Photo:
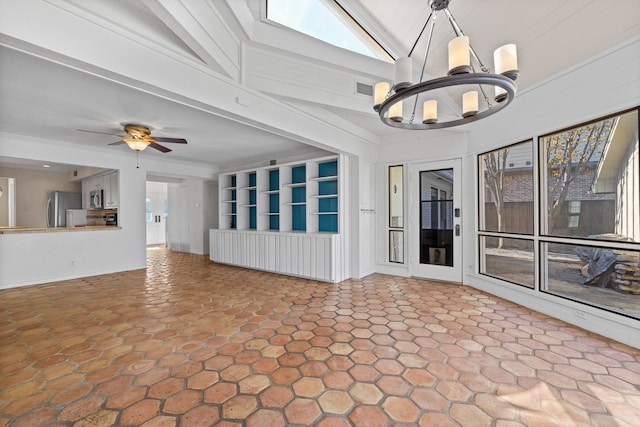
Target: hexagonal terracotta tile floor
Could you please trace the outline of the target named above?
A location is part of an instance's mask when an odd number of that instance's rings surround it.
[[[381,275],[329,284],[214,264],[205,257],[168,251],[157,247],[148,250],[149,269],[0,291],[0,426],[99,426],[122,425],[167,426],[223,425],[270,426],[306,425],[329,426],[617,426],[637,426],[640,419],[640,350],[622,345],[468,287]]]

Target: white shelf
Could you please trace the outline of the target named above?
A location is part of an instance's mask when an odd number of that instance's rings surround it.
[[[236,213],[222,213],[223,216],[235,216],[238,214]]]
[[[241,207],[256,207],[256,204],[243,204],[245,205],[241,205]]]
[[[311,212],[312,215],[336,215],[339,213],[337,212]]]
[[[266,213],[261,213],[261,215],[266,216],[276,216],[281,214],[278,212],[264,212]]]
[[[289,203],[285,203],[285,205],[291,206],[306,205],[306,202],[287,202]]]
[[[235,186],[232,186],[228,187],[224,187],[223,190],[235,190],[238,188]]]
[[[262,194],[279,194],[280,190],[268,190],[264,191],[259,192]]]
[[[223,200],[222,203],[235,203],[238,201],[236,200]]]
[[[255,190],[256,188],[256,186],[249,186],[245,187],[242,187],[241,190]]]
[[[311,181],[324,181],[337,180],[338,178],[338,176],[328,176],[324,177],[315,177],[308,179]]]
[[[328,198],[334,198],[338,197],[338,194],[330,194],[326,195],[313,195],[309,197],[321,199]]]
[[[283,184],[284,187],[288,187],[292,188],[297,187],[302,187],[306,186],[306,182],[301,182],[303,183],[293,183]]]

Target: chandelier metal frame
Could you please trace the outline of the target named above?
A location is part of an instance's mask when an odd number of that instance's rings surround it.
[[[467,66],[450,70],[447,76],[439,77],[430,80],[422,81],[424,75],[436,19],[437,12],[441,10],[445,13],[457,37],[465,35],[448,8],[450,0],[429,0],[430,13],[408,56],[410,57],[428,25],[431,22],[426,52],[419,83],[408,85],[401,82],[391,87],[384,100],[374,107],[382,122],[389,126],[402,129],[413,130],[442,129],[471,123],[488,117],[500,111],[509,105],[514,99],[517,91],[517,87],[514,81],[518,76],[519,70],[507,70],[500,74],[492,73],[483,64],[473,47],[469,43],[469,52],[478,64],[482,72],[477,72],[472,62]],[[445,88],[465,85],[478,85],[487,107],[481,111],[465,114],[458,118],[442,122],[431,120],[414,123],[419,94]],[[409,120],[388,116],[392,105],[414,96],[416,97]],[[500,94],[495,97],[495,104],[490,101],[482,85],[486,85],[501,89]]]

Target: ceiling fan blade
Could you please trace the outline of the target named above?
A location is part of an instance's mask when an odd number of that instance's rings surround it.
[[[149,140],[157,142],[172,143],[176,143],[187,144],[187,143],[186,139],[180,138],[159,137],[150,137]]]
[[[149,143],[149,147],[151,147],[155,149],[164,153],[166,153],[172,151],[172,150],[168,148],[154,142]]]
[[[115,142],[107,144],[109,145],[120,145],[125,143],[125,141],[117,141]]]
[[[123,136],[118,134],[113,133],[109,133],[96,131],[81,129],[77,129],[77,131],[87,132],[90,133],[94,133],[108,135]]]

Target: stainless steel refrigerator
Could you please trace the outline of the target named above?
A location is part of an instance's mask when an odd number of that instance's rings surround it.
[[[82,206],[82,193],[59,191],[52,191],[48,193],[46,209],[46,213],[47,227],[66,227],[66,213],[67,209],[80,209]]]

